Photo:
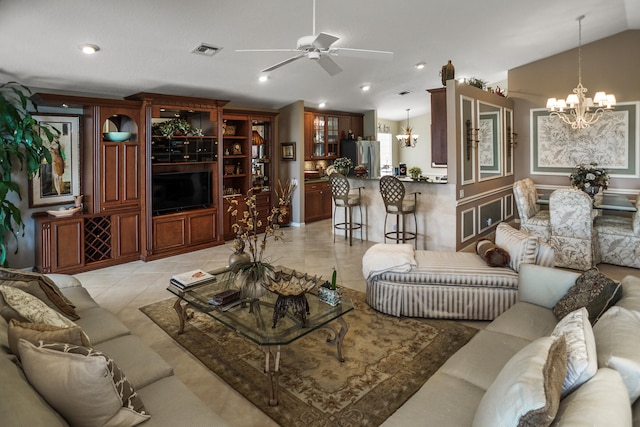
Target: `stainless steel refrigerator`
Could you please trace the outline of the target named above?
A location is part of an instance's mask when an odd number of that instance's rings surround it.
[[[366,165],[368,172],[368,177],[376,178],[380,177],[380,141],[366,141],[342,140],[340,143],[340,157],[347,157],[351,159],[354,165],[354,167],[358,165]],[[353,174],[353,169],[351,169],[350,174]]]

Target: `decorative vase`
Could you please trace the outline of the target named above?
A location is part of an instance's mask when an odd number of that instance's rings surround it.
[[[342,287],[336,287],[336,289],[331,289],[327,282],[318,288],[318,296],[320,300],[332,306],[336,306],[342,303],[343,291]]]
[[[238,272],[235,281],[235,287],[240,290],[241,298],[258,299],[270,292],[266,289],[273,279],[275,274],[271,265],[258,262],[250,262],[242,265],[238,265]]]
[[[601,187],[598,185],[592,185],[588,187],[583,187],[583,189],[582,190],[588,194],[593,200],[595,197],[599,192]]]
[[[347,176],[349,171],[349,168],[337,168],[339,167],[335,168],[337,173],[341,174],[345,176]]]
[[[455,68],[451,61],[452,60],[448,60],[448,63],[442,67],[441,74],[442,83],[445,87],[446,85],[446,81],[455,78]]]
[[[241,252],[235,251],[237,252],[232,253],[229,258],[228,265],[230,268],[236,265],[245,264],[250,263],[251,259],[249,254],[245,252]]]

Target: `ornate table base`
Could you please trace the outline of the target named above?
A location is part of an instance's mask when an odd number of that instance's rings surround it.
[[[279,379],[281,352],[281,345],[276,346],[264,346],[265,360],[265,366],[264,370],[269,378],[270,384],[269,406],[278,406]],[[345,336],[348,331],[348,325],[341,316],[336,319],[341,326],[339,332],[333,325],[329,324],[323,326],[318,329],[326,328],[333,332],[333,336],[330,334],[327,338],[327,343],[335,343],[337,350],[339,362],[345,362],[342,352],[343,342]]]

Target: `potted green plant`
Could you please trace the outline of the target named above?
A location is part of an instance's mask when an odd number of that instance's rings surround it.
[[[320,300],[334,306],[341,304],[343,295],[343,289],[337,286],[337,273],[334,266],[333,270],[331,282],[325,281],[318,289],[318,296]]]
[[[162,122],[156,123],[152,125],[152,134],[165,136],[168,140],[174,136],[203,136],[202,129],[193,127],[188,121],[182,118],[174,118]]]
[[[465,83],[472,86],[482,89],[486,86],[487,82],[481,79],[475,77],[471,77],[467,79],[465,79]]]
[[[8,82],[0,85],[0,142],[2,146],[0,153],[0,265],[8,266],[7,255],[8,237],[13,236],[16,240],[16,254],[18,249],[17,245],[19,232],[24,233],[24,224],[20,210],[11,200],[11,194],[22,201],[19,185],[13,181],[12,174],[15,170],[17,160],[21,170],[26,170],[27,177],[31,179],[39,173],[41,163],[45,160],[51,164],[52,158],[48,146],[56,140],[57,133],[54,129],[39,125],[29,111],[31,91],[27,88],[15,82]],[[37,106],[33,105],[33,109],[37,112]]]
[[[414,166],[408,169],[408,171],[409,175],[414,179],[418,179],[420,176],[422,172],[421,168],[416,166]]]

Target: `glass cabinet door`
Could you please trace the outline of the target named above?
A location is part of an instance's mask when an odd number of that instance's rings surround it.
[[[313,157],[323,157],[326,155],[325,146],[325,140],[326,126],[325,117],[320,115],[315,115],[313,125]]]

